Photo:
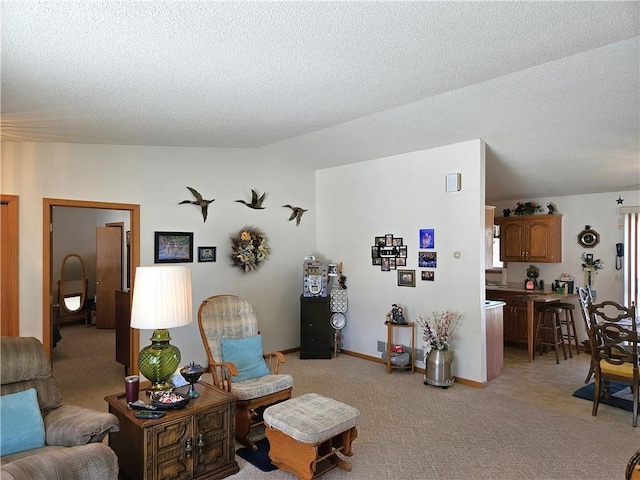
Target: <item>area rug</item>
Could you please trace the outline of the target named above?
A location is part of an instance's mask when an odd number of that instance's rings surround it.
[[[243,447],[237,450],[236,454],[262,471],[267,472],[272,471],[278,468],[272,464],[268,455],[269,449],[269,443],[267,437],[255,442],[259,449],[256,451],[249,447]]]
[[[601,404],[605,404],[630,411],[633,409],[633,397],[628,385],[614,382],[610,382],[610,396],[608,399],[603,397],[600,401]],[[593,401],[594,391],[594,384],[593,382],[580,388],[573,393],[573,396],[587,400]]]

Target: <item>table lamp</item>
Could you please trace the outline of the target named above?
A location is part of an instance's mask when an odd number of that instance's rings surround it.
[[[181,359],[180,350],[169,343],[171,339],[168,329],[183,326],[192,323],[192,293],[190,268],[181,266],[150,266],[146,267],[137,267],[134,284],[131,317],[131,328],[142,329],[154,329],[150,345],[143,348],[139,354],[138,366],[140,371],[152,384],[150,391],[166,391],[174,388],[170,378],[179,366]]]

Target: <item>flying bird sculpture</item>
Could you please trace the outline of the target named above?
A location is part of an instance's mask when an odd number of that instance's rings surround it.
[[[258,196],[258,192],[252,188],[252,199],[250,203],[249,203],[244,200],[236,200],[236,202],[244,204],[250,208],[255,209],[265,209],[262,205],[267,195],[267,191],[260,196]]]
[[[191,187],[187,186],[188,190],[192,193],[196,200],[184,200],[178,204],[192,204],[197,205],[201,207],[202,214],[204,222],[206,222],[208,214],[208,208],[209,204],[213,202],[215,199],[209,200],[205,200],[200,193]]]
[[[296,225],[297,227],[300,223],[302,216],[307,210],[300,207],[294,207],[288,204],[282,206],[285,207],[292,209],[292,213],[290,217],[289,218],[289,222],[296,218]]]

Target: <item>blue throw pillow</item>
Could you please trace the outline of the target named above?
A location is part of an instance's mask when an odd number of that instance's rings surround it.
[[[0,396],[0,416],[2,420],[0,424],[0,456],[2,456],[45,446],[45,434],[44,423],[38,402],[36,389],[32,388],[17,393]]]
[[[238,375],[233,377],[233,382],[239,382],[250,379],[261,377],[271,373],[263,357],[262,342],[260,334],[255,336],[236,339],[225,338],[221,339],[223,362],[229,362],[234,364],[238,370]]]

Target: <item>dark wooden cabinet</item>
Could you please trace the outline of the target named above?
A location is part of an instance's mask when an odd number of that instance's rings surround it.
[[[328,359],[332,358],[333,352],[333,340],[334,330],[330,322],[331,313],[330,310],[330,297],[308,297],[300,296],[300,303],[301,320],[300,327],[300,359]]]
[[[109,396],[105,398],[109,405],[109,411],[119,419],[120,431],[109,434],[109,444],[118,457],[120,469],[120,477],[129,480],[160,480],[170,478],[180,480],[209,480],[220,479],[238,472],[239,468],[235,458],[235,397],[205,384],[198,383],[194,386],[201,397],[191,400],[185,408],[178,410],[169,410],[163,418],[154,420],[135,418],[134,413],[125,403],[124,394]],[[143,390],[140,394],[141,401],[150,402]],[[182,387],[185,394],[188,387]]]
[[[501,218],[496,220],[500,227],[500,260],[504,262],[560,263],[562,259],[562,215],[532,215],[530,216]]]
[[[130,370],[130,297],[130,293],[125,291],[116,291],[115,296],[116,337],[116,361],[124,365],[127,375]]]
[[[507,303],[503,308],[503,335],[504,341],[510,344],[527,345],[527,305],[523,294],[515,292],[505,291],[487,290],[486,295],[487,300],[495,300]]]

